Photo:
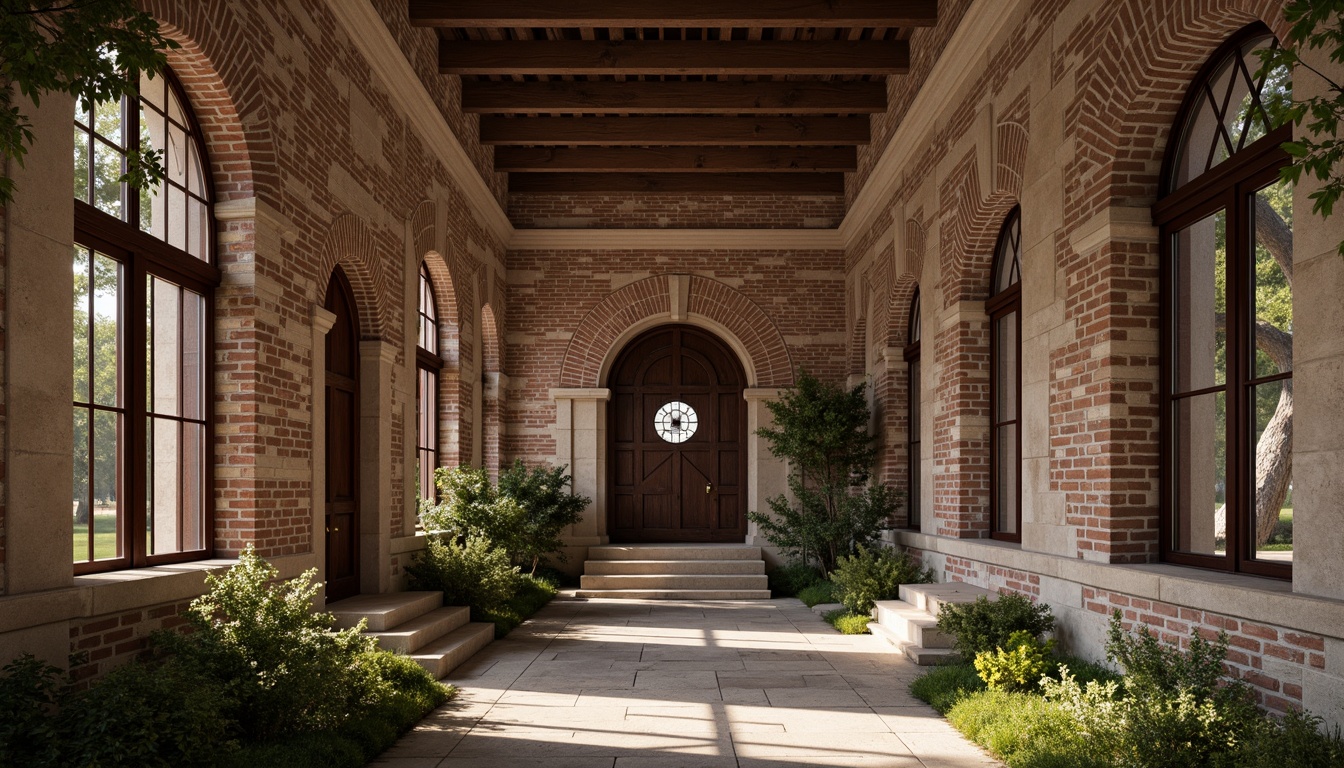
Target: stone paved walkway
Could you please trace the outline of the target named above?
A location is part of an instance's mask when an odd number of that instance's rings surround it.
[[[586,601],[561,598],[455,671],[448,681],[462,689],[458,697],[431,715],[372,765],[388,768],[525,768],[660,768],[818,766],[965,768],[1000,765],[958,734],[930,708],[908,694],[908,684],[920,670],[877,637],[840,635],[795,599],[742,602]]]

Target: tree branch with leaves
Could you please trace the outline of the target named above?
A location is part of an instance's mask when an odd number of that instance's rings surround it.
[[[21,165],[35,136],[29,119],[15,98],[22,95],[36,107],[45,93],[65,93],[78,98],[89,111],[94,104],[138,95],[138,78],[127,73],[159,73],[166,66],[166,51],[179,47],[176,42],[163,36],[155,18],[137,9],[134,0],[0,0],[0,155]],[[127,168],[120,180],[137,188],[158,184],[164,175],[162,152],[145,147],[127,147]],[[11,202],[16,190],[7,169],[0,177],[0,205]]]
[[[1332,64],[1344,64],[1344,0],[1292,0],[1284,7],[1284,17],[1291,27],[1281,45],[1257,52],[1262,62],[1256,78],[1263,78],[1275,68],[1288,67],[1298,74],[1305,72],[1321,79],[1326,86],[1324,94],[1302,99],[1296,98],[1291,90],[1267,94],[1265,105],[1274,125],[1290,123],[1307,130],[1281,146],[1294,159],[1280,174],[1284,180],[1295,185],[1306,175],[1324,183],[1308,197],[1313,201],[1312,212],[1324,218],[1331,217],[1335,205],[1344,194],[1344,141],[1337,134],[1344,115],[1344,86],[1302,58],[1304,51],[1325,49]],[[1338,252],[1344,258],[1344,241],[1340,242]]]

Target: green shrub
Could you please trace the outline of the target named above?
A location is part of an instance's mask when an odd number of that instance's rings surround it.
[[[823,576],[815,566],[798,561],[792,561],[776,568],[768,574],[769,586],[773,597],[795,597],[803,590],[823,580]]]
[[[566,467],[537,467],[530,470],[518,461],[500,473],[498,486],[492,484],[486,470],[467,467],[435,470],[441,500],[440,504],[421,504],[421,521],[426,530],[447,533],[459,539],[484,537],[507,553],[511,562],[535,573],[543,557],[553,554],[562,561],[560,532],[567,526],[577,523],[591,500],[565,491],[573,479],[565,473]]]
[[[225,704],[217,687],[197,671],[173,659],[153,666],[134,663],[114,669],[88,690],[71,696],[62,707],[56,724],[60,737],[63,764],[106,768],[165,768],[214,766],[217,756],[237,748],[227,735],[232,725],[224,716]]]
[[[1322,719],[1305,712],[1291,710],[1280,719],[1270,719],[1256,737],[1245,741],[1237,754],[1235,764],[1238,768],[1337,768],[1344,765],[1344,742],[1338,725],[1327,732],[1322,732]]]
[[[493,548],[489,539],[478,536],[467,537],[460,545],[453,535],[429,536],[426,549],[416,554],[407,568],[411,588],[417,590],[442,591],[445,605],[466,605],[471,607],[474,620],[502,606],[516,593],[520,580],[519,568],[510,564],[508,554],[502,549]]]
[[[851,635],[866,634],[870,633],[867,626],[871,619],[870,615],[854,614],[842,609],[825,613],[824,619],[843,634]]]
[[[558,591],[556,585],[547,579],[524,574],[520,579],[518,588],[513,596],[503,604],[493,609],[481,611],[482,620],[494,622],[496,626],[496,639],[502,638],[554,598]]]
[[[836,602],[833,583],[828,581],[820,581],[798,592],[797,598],[810,608],[820,604],[832,603]]]
[[[40,766],[53,765],[59,741],[51,717],[60,698],[62,679],[60,670],[25,653],[4,666],[0,675],[0,766]]]
[[[911,694],[929,704],[940,713],[945,714],[959,701],[966,696],[986,689],[985,684],[971,663],[955,663],[936,667],[917,678],[910,685]]]
[[[1055,641],[1042,643],[1026,631],[1018,631],[1010,635],[1006,643],[992,651],[981,652],[974,659],[975,669],[991,691],[1025,692],[1035,690],[1042,677],[1055,670],[1056,666],[1052,655]]]
[[[362,626],[336,632],[330,631],[335,619],[330,613],[314,613],[311,605],[321,585],[313,583],[315,569],[283,584],[273,585],[279,572],[248,547],[237,564],[223,575],[205,577],[209,592],[194,600],[184,615],[193,631],[188,634],[158,633],[156,642],[213,683],[224,701],[223,714],[236,724],[245,738],[256,741],[298,732],[339,727],[367,698],[366,677],[359,670],[355,659],[373,648],[374,640],[360,635]]]
[[[933,571],[924,569],[906,552],[880,546],[869,548],[860,545],[853,556],[839,558],[831,579],[836,586],[836,595],[851,613],[866,615],[871,613],[876,601],[898,598],[899,585],[913,583],[931,583],[934,579]]]
[[[1076,731],[1071,717],[1056,704],[1030,693],[985,690],[967,693],[947,713],[948,721],[969,738],[1003,759],[1010,768],[1111,768],[1116,764],[1093,753],[1091,744]]]
[[[955,646],[964,659],[973,659],[979,654],[1005,645],[1013,632],[1024,631],[1037,638],[1053,629],[1054,619],[1047,603],[1035,604],[1027,597],[1013,593],[1002,593],[994,601],[982,596],[972,603],[950,603],[943,606],[937,619],[939,629],[956,637]]]

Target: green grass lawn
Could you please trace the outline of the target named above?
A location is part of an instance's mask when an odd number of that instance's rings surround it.
[[[117,557],[116,540],[116,516],[111,514],[94,514],[93,518],[94,524],[94,559],[99,560]],[[74,560],[78,562],[86,560],[88,549],[88,524],[75,523],[74,529],[72,550],[74,555]]]

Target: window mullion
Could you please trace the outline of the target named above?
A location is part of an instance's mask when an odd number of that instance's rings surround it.
[[[126,406],[127,430],[131,438],[125,447],[128,453],[125,462],[131,490],[122,514],[128,533],[124,538],[129,544],[128,554],[132,567],[146,566],[145,543],[145,519],[148,490],[147,470],[149,451],[147,398],[151,381],[147,373],[148,358],[146,352],[148,341],[146,273],[141,259],[132,256],[126,265],[129,287],[125,307],[128,362],[123,373],[128,400]]]

